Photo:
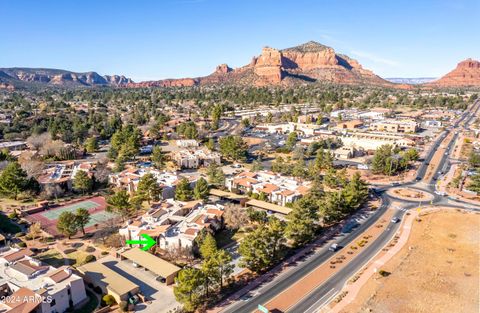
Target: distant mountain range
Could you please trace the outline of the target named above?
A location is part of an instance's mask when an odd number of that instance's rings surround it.
[[[47,86],[68,87],[85,87],[108,86],[112,86],[116,87],[121,86],[125,86],[133,81],[125,76],[113,75],[106,75],[102,76],[95,72],[78,73],[64,70],[55,69],[33,68],[0,68],[0,87],[12,89],[16,88],[41,87]]]
[[[433,81],[438,78],[430,77],[422,77],[418,78],[385,78],[385,80],[386,80],[393,83],[402,84],[410,84],[414,85],[427,83]]]
[[[130,88],[199,86],[220,85],[256,86],[295,86],[309,84],[327,83],[357,85],[368,85],[383,86],[395,88],[413,88],[413,85],[429,87],[458,87],[469,86],[480,87],[480,61],[468,59],[459,63],[457,68],[438,80],[429,77],[423,78],[390,78],[384,79],[378,76],[371,71],[363,68],[357,61],[343,54],[339,54],[332,48],[314,41],[310,41],[301,45],[281,50],[269,47],[263,48],[261,54],[253,57],[247,65],[234,69],[225,64],[218,65],[212,74],[205,76],[192,78],[168,79],[135,83],[130,79],[120,75],[101,75],[95,72],[78,73],[59,69],[27,68],[0,68],[0,89],[34,88],[53,87],[67,88],[90,87],[126,87]]]

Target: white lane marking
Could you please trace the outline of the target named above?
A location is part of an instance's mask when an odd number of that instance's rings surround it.
[[[316,312],[331,301],[336,295],[336,291],[335,289],[331,289],[331,290],[313,304],[306,312],[306,313],[311,312]],[[322,303],[321,303],[320,307],[317,308],[317,304],[321,301],[332,292],[333,290],[333,294],[332,294]]]

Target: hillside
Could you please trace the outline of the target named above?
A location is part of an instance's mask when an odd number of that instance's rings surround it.
[[[434,81],[427,84],[427,86],[438,87],[480,87],[480,62],[476,60],[470,58],[458,63],[456,68],[439,79]]]
[[[242,67],[233,69],[225,64],[219,65],[213,73],[207,76],[194,78],[171,79],[127,84],[131,87],[156,87],[207,85],[219,84],[232,85],[249,85],[253,86],[280,85],[290,86],[299,84],[328,82],[346,84],[392,85],[390,83],[376,75],[372,72],[363,68],[358,62],[345,55],[337,54],[334,49],[313,41],[301,45],[281,50],[268,47],[263,48],[261,54],[252,58],[250,63]]]
[[[55,69],[33,68],[0,68],[0,87],[11,89],[18,88],[39,87],[46,86],[69,87],[84,87],[107,86],[112,86],[116,87],[125,85],[132,82],[132,80],[123,76],[115,75],[110,76],[108,75],[102,76],[95,72],[78,73],[64,70]]]

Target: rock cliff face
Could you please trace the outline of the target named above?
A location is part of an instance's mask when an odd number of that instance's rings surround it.
[[[133,83],[132,80],[123,76],[116,75],[110,76],[108,75],[102,76],[95,72],[77,73],[63,70],[51,69],[16,68],[15,68],[4,68],[0,70],[0,83],[15,86],[24,87],[35,86],[39,87],[44,86],[75,87],[113,86],[115,87],[124,86],[130,83]]]
[[[476,87],[480,86],[480,62],[469,58],[459,63],[456,68],[444,76],[437,80],[425,85],[431,86],[440,87],[459,87],[472,86]]]
[[[126,85],[130,87],[167,86],[180,86],[203,85],[222,84],[264,86],[269,85],[290,85],[320,82],[331,82],[347,84],[361,84],[392,85],[370,71],[363,69],[358,62],[344,55],[337,54],[334,49],[313,41],[301,45],[281,50],[269,47],[263,48],[261,54],[252,58],[250,63],[242,67],[231,70],[226,64],[219,65],[211,75],[190,79],[172,79],[149,82],[136,83]]]

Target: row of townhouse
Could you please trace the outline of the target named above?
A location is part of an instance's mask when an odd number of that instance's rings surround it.
[[[144,168],[130,167],[121,172],[109,175],[109,183],[117,188],[126,190],[128,193],[132,193],[136,192],[140,179],[147,174],[153,174],[162,190],[162,194],[161,195],[163,199],[168,199],[174,197],[176,186],[184,176],[190,181],[191,187],[195,186],[196,179],[190,176],[180,175],[175,172],[161,171],[150,168]]]
[[[245,171],[234,176],[226,178],[225,185],[230,191],[245,193],[254,193],[258,194],[262,193],[267,196],[268,201],[284,206],[288,203],[292,203],[308,193],[311,186],[311,182],[307,182],[297,179],[280,175],[269,171],[263,171],[253,172]]]
[[[0,301],[0,312],[24,312],[47,313],[56,313],[69,311],[84,304],[88,300],[86,293],[83,279],[77,275],[73,273],[71,268],[67,266],[56,268],[46,265],[32,257],[33,253],[28,249],[7,249],[0,253],[0,297],[6,301]]]
[[[168,199],[152,206],[151,210],[134,220],[127,221],[125,225],[119,229],[119,234],[125,238],[131,240],[136,240],[140,238],[142,234],[147,234],[156,240],[158,247],[165,250],[179,248],[193,248],[195,239],[203,229],[214,232],[223,227],[223,217],[224,207],[219,204],[204,204],[200,201],[196,201],[184,202]]]
[[[203,149],[185,149],[181,150],[172,152],[172,159],[180,168],[195,169],[201,167],[207,167],[212,164],[221,164],[221,156],[218,152],[214,152]]]

